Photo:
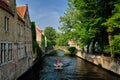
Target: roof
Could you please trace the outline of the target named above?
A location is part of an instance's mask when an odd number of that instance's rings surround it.
[[[21,18],[24,18],[25,14],[27,10],[27,5],[23,6],[18,6],[16,7],[18,14]]]

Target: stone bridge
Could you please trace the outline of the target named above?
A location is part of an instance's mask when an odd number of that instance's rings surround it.
[[[54,46],[54,50],[63,50],[65,52],[69,53],[68,48],[68,46]]]

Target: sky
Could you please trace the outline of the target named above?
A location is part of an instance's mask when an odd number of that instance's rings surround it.
[[[67,8],[67,0],[16,0],[17,6],[21,6],[27,4],[28,4],[29,12],[30,17],[31,21],[35,21],[36,25],[39,25],[40,29],[44,30],[46,28],[44,27],[50,26],[54,28],[58,31],[58,27],[60,26],[59,19],[59,17],[64,15],[65,11]]]

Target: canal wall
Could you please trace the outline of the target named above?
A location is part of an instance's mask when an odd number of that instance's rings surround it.
[[[113,72],[119,75],[120,75],[120,60],[119,60],[115,59],[117,60],[110,58],[112,57],[108,57],[97,55],[89,54],[78,52],[76,54],[77,56],[90,62],[103,68]]]
[[[36,60],[31,67],[20,76],[15,80],[39,80],[39,73],[38,68],[39,70],[42,69],[42,65],[44,60],[44,57],[40,57],[42,58]]]

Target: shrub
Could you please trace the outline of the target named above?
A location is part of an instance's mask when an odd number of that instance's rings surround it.
[[[98,66],[101,67],[103,66],[99,63]]]
[[[68,50],[69,50],[71,54],[75,54],[77,50],[75,47],[69,47]]]

